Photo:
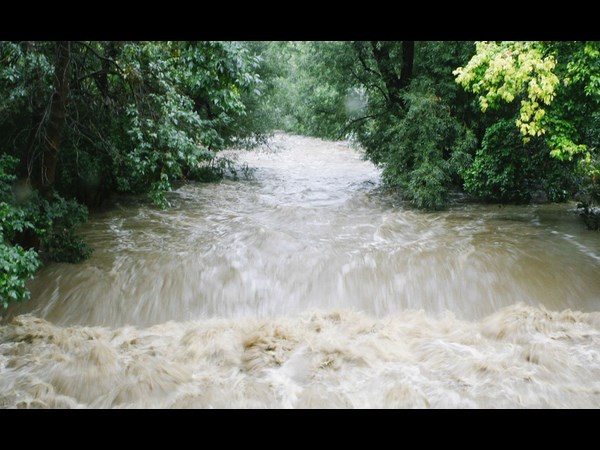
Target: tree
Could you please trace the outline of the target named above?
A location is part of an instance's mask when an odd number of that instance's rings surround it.
[[[451,68],[470,57],[470,43],[404,42],[352,43],[356,53],[353,79],[365,87],[368,106],[363,118],[354,123],[354,132],[371,160],[383,167],[384,180],[389,187],[398,187],[401,195],[417,207],[431,209],[443,208],[446,204],[450,190],[461,183],[462,174],[469,163],[476,140],[465,119],[468,115],[469,101],[464,101],[453,86]]]
[[[591,194],[591,200],[598,200],[597,176],[599,171],[598,134],[600,95],[600,42],[478,42],[475,54],[468,64],[455,70],[456,81],[466,89],[479,95],[480,110],[516,108],[515,122],[526,144],[532,137],[542,138],[549,150],[551,156],[563,161],[577,161],[578,170],[588,179],[581,188]]]
[[[451,71],[460,63],[466,62],[473,52],[470,43],[451,42],[447,43],[403,41],[355,41],[351,42],[312,42],[276,44],[271,51],[285,55],[280,59],[289,63],[289,68],[279,76],[276,95],[285,106],[282,125],[290,131],[330,138],[354,137],[365,150],[367,157],[384,168],[384,179],[387,185],[400,188],[401,195],[419,207],[436,209],[445,206],[449,190],[462,181],[459,172],[468,161],[475,139],[464,124],[471,108],[463,106],[465,96],[454,82]]]
[[[270,47],[271,52],[281,54],[279,64],[289,63],[289,68],[280,73],[275,96],[285,105],[282,125],[290,131],[331,138],[353,137],[365,150],[367,157],[383,168],[384,182],[417,207],[436,209],[446,206],[451,191],[465,189],[482,200],[523,202],[535,197],[562,201],[579,188],[592,192],[587,186],[577,186],[582,171],[590,181],[596,177],[598,107],[592,98],[597,87],[597,44],[565,43],[503,43],[382,41],[357,41],[353,42],[281,43]],[[526,142],[519,143],[506,123],[516,123]],[[565,161],[561,167],[550,155]],[[465,90],[456,84],[455,73],[461,86],[471,86]],[[504,141],[516,144],[497,146]],[[582,163],[575,168],[574,158]],[[501,149],[501,157],[493,154]]]
[[[398,45],[399,43],[391,41],[370,41],[370,49],[378,71],[386,88],[388,104],[393,108],[406,105],[401,95],[402,91],[407,88],[413,76],[414,54],[415,45],[414,41],[403,41]],[[367,67],[366,62],[362,67],[367,71],[373,71]]]
[[[11,287],[11,299],[24,298],[23,281],[35,269],[30,251],[49,260],[77,262],[89,255],[90,250],[74,231],[87,217],[87,209],[82,205],[99,206],[113,192],[147,193],[154,203],[162,207],[169,205],[166,195],[174,180],[210,180],[222,177],[232,162],[218,156],[219,151],[228,146],[253,145],[270,131],[258,118],[265,81],[260,76],[270,74],[256,52],[261,46],[241,42],[60,41],[56,42],[0,42],[0,143],[5,160],[0,169],[5,175],[5,191],[1,199],[3,239],[0,266],[16,266],[17,259],[27,263],[0,284]]]

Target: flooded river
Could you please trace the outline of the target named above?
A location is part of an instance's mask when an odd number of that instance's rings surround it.
[[[0,329],[0,407],[599,407],[600,398],[600,234],[587,231],[570,204],[514,206],[463,204],[435,213],[412,211],[380,187],[380,172],[349,144],[278,134],[268,147],[236,156],[253,170],[250,179],[183,185],[169,196],[173,208],[162,211],[134,199],[122,199],[109,211],[94,213],[81,232],[96,253],[81,265],[49,264],[29,283],[32,299],[5,312]]]

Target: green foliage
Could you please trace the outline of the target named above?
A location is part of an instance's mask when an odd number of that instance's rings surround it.
[[[600,42],[569,41],[565,42],[525,42],[477,43],[477,52],[466,66],[455,70],[456,81],[467,89],[479,94],[482,112],[489,107],[510,112],[512,101],[520,100],[520,107],[515,120],[526,143],[532,135],[538,138],[532,145],[519,145],[504,125],[493,126],[487,130],[485,139],[466,180],[466,189],[486,199],[518,201],[526,200],[532,184],[541,185],[551,200],[565,200],[578,184],[579,195],[588,206],[597,202],[599,164],[600,86]],[[545,158],[548,154],[562,163],[552,162]]]
[[[171,206],[166,197],[165,193],[171,190],[171,186],[169,180],[168,175],[162,172],[160,181],[154,182],[148,194],[149,198],[154,204],[163,209]]]
[[[59,262],[77,263],[87,259],[93,251],[76,233],[77,227],[86,222],[88,217],[88,209],[74,200],[67,200],[56,194],[51,202],[50,202],[35,195],[30,202],[29,211],[33,218],[34,228],[40,240],[41,250],[45,252],[49,260]]]
[[[273,110],[271,100],[275,92],[275,85],[274,81],[279,68],[275,66],[269,56],[268,51],[270,43],[261,41],[237,43],[246,50],[245,56],[248,60],[246,72],[252,76],[246,78],[249,83],[239,91],[241,102],[244,106],[243,113],[238,115],[229,129],[230,135],[228,139],[229,145],[236,148],[252,148],[259,144],[265,144],[275,128],[278,117]]]
[[[347,75],[348,68],[352,63],[352,54],[347,42],[272,42],[265,51],[270,65],[278,67],[272,82],[272,88],[267,105],[276,121],[275,126],[290,132],[328,138],[338,138],[344,133],[347,122],[356,117],[360,112],[362,100],[361,91],[355,89]]]
[[[398,93],[398,105],[392,103],[388,86],[390,81],[378,76],[376,68],[381,66],[381,61],[377,65],[368,45],[357,42],[354,47],[361,65],[355,68],[358,77],[367,86],[368,109],[366,119],[357,123],[354,131],[359,142],[365,149],[369,158],[383,167],[383,174],[386,184],[399,187],[401,195],[418,208],[440,209],[446,206],[450,191],[462,187],[462,178],[472,159],[472,154],[477,143],[475,135],[465,123],[472,114],[469,99],[464,97],[456,87],[448,66],[469,57],[470,48],[461,43],[448,43],[429,42],[416,44],[413,82]],[[401,50],[388,43],[390,55],[396,58]],[[397,73],[400,69],[394,58],[391,62],[391,72]]]
[[[6,154],[0,154],[0,198],[5,199],[11,195],[11,185],[16,179],[14,172],[18,161],[17,159]]]
[[[85,222],[88,216],[87,208],[74,200],[66,200],[56,193],[50,202],[40,197],[38,193],[34,192],[29,195],[26,201],[19,202],[13,197],[11,203],[0,202],[0,211],[2,215],[2,221],[0,229],[6,240],[13,243],[22,240],[30,239],[31,243],[50,260],[60,262],[78,262],[87,258],[92,251],[75,232],[78,226]],[[35,238],[25,237],[35,235]],[[28,229],[32,233],[27,233]]]
[[[465,190],[470,193],[484,200],[506,203],[522,203],[530,201],[533,193],[539,191],[543,192],[550,201],[564,201],[573,187],[573,180],[570,174],[573,169],[549,157],[548,149],[542,139],[533,139],[527,143],[524,142],[511,120],[501,120],[487,129],[480,148],[477,152],[472,165],[465,173]]]
[[[46,168],[54,93],[57,88],[57,44],[53,42],[0,42],[0,144],[5,152],[0,160],[0,195],[2,218],[3,256],[16,270],[4,284],[12,299],[26,297],[26,292],[20,283],[33,273],[31,261],[39,252],[47,261],[78,262],[89,256],[92,251],[74,232],[87,218],[87,208],[73,200],[99,207],[112,191],[145,194],[159,207],[168,207],[167,194],[173,181],[191,179],[206,181],[218,179],[232,169],[229,161],[218,156],[219,151],[230,146],[251,146],[264,141],[274,122],[264,98],[273,90],[274,67],[260,55],[269,46],[265,43],[219,42],[72,41],[61,46],[66,77],[61,86],[68,85],[64,125],[61,129],[56,176],[46,180]]]
[[[587,127],[584,122],[588,119],[584,112],[590,108],[596,111],[600,100],[600,42],[577,42],[563,43],[541,42],[506,42],[500,43],[478,42],[476,53],[466,66],[455,69],[456,79],[464,88],[479,94],[481,109],[484,113],[488,107],[500,108],[502,102],[510,103],[520,98],[520,107],[516,122],[527,143],[528,137],[547,135],[547,143],[553,156],[562,160],[571,160],[578,155],[589,162],[594,147],[585,142],[581,132]]]
[[[249,101],[260,94],[259,87],[261,80],[254,71],[259,66],[258,58],[240,43],[203,42],[199,43],[161,43],[127,44],[122,51],[128,57],[123,63],[127,73],[132,73],[137,83],[150,90],[148,94],[136,97],[126,108],[127,119],[126,133],[133,148],[120,159],[122,166],[118,170],[117,185],[122,189],[140,193],[150,186],[149,198],[162,208],[168,205],[164,193],[171,189],[169,180],[194,178],[199,167],[206,167],[205,162],[215,159],[218,151],[228,145],[251,140],[252,131],[247,121],[243,132],[236,135],[236,120],[246,116],[246,107],[242,99]]]
[[[308,42],[276,43],[269,48],[272,59],[287,67],[277,75],[273,98],[279,103],[280,126],[288,131],[328,138],[352,137],[365,149],[367,157],[382,167],[384,180],[388,186],[398,187],[402,196],[419,208],[438,209],[446,205],[449,191],[462,186],[462,176],[470,163],[477,141],[468,124],[474,117],[473,97],[466,94],[454,82],[452,69],[468,61],[474,50],[473,44],[458,42],[419,42],[414,45],[414,74],[405,73],[403,42],[357,42]]]
[[[416,42],[414,48],[413,82],[405,85],[404,42],[311,42],[278,43],[268,46],[270,60],[288,66],[277,73],[274,98],[279,99],[280,126],[290,131],[325,137],[353,137],[365,149],[367,157],[383,168],[384,181],[390,186],[397,186],[402,196],[420,208],[437,209],[445,206],[451,190],[461,188],[487,201],[520,202],[543,198],[553,201],[564,201],[576,190],[591,201],[600,177],[598,168],[600,61],[599,42]],[[354,98],[354,108],[349,108],[349,98]]]
[[[263,51],[265,43],[223,42],[181,42],[73,41],[70,46],[69,98],[65,127],[62,134],[56,189],[65,197],[77,196],[80,201],[97,207],[112,191],[148,194],[160,206],[166,206],[165,194],[174,180],[191,179],[200,171],[203,175],[219,151],[228,146],[250,146],[265,139],[273,122],[263,106],[263,97],[274,87],[269,79],[273,71],[257,53]],[[19,177],[30,178],[35,187],[42,183],[34,177],[43,172],[41,164],[54,77],[55,47],[53,43],[1,42],[0,48],[0,143],[22,161]]]
[[[473,164],[466,172],[465,181],[465,187],[466,191],[476,196],[489,201],[512,202],[521,202],[528,201],[530,197],[525,178],[525,167],[529,158],[524,149],[524,145],[513,125],[506,121],[501,121],[486,130],[481,149],[477,151]]]
[[[543,46],[535,42],[476,42],[476,53],[466,66],[455,69],[456,81],[464,87],[479,95],[480,108],[484,113],[489,107],[497,108],[502,101],[512,103],[517,97],[522,97],[520,111],[516,123],[524,136],[540,136],[546,132],[542,122],[546,112],[543,105],[549,105],[555,97],[559,80],[553,71],[556,65],[556,59],[551,55],[545,56]]]
[[[359,138],[372,158],[382,164],[384,181],[390,186],[398,186],[403,196],[419,208],[438,209],[445,207],[454,175],[463,170],[469,161],[469,148],[472,144],[472,136],[466,132],[450,114],[448,106],[435,93],[430,83],[425,79],[418,79],[404,96],[407,106],[407,112],[401,119],[390,115],[388,122],[377,121],[375,127],[362,129]]]
[[[25,285],[26,280],[32,277],[41,264],[37,254],[34,250],[24,250],[20,245],[8,245],[4,239],[0,244],[0,302],[4,308],[8,308],[9,302],[17,302],[29,298],[30,294]]]
[[[26,250],[14,242],[15,237],[17,234],[33,227],[26,214],[22,209],[7,202],[12,199],[11,185],[15,177],[11,173],[16,165],[16,160],[6,155],[0,155],[0,303],[4,308],[8,307],[9,302],[16,301],[21,301],[29,297],[29,293],[26,289],[25,284],[26,280],[31,278],[40,265],[40,261],[37,254],[34,250]]]
[[[40,254],[44,255],[46,259],[61,262],[78,262],[86,258],[91,254],[91,250],[75,232],[76,228],[87,220],[87,208],[73,200],[66,201],[56,193],[51,201],[41,198],[39,194],[26,188],[21,188],[19,195],[15,195],[16,185],[13,189],[16,178],[14,174],[17,164],[17,159],[5,154],[0,156],[0,296],[1,304],[6,308],[11,301],[19,301],[29,298],[25,285],[26,280],[32,277],[41,264]],[[23,248],[23,242],[29,249]]]

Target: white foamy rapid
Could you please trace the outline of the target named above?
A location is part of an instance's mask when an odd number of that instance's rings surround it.
[[[191,322],[170,322],[146,328],[58,327],[40,319],[22,316],[0,330],[0,407],[37,407],[286,408],[395,408],[418,407],[449,408],[558,407],[600,407],[600,313],[552,312],[517,304],[472,324],[450,316],[434,320],[422,312],[408,312],[379,319],[352,312],[306,313],[298,317],[273,319],[213,319]]]

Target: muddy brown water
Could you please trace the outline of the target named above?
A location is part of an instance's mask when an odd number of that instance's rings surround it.
[[[174,208],[162,211],[134,200],[124,200],[109,211],[94,214],[81,231],[96,253],[79,265],[49,264],[29,283],[32,299],[5,312],[0,329],[0,407],[599,407],[600,401],[600,234],[587,231],[570,204],[511,206],[462,204],[434,214],[412,210],[381,190],[379,170],[348,144],[277,134],[268,148],[238,153],[237,159],[255,169],[250,180],[181,185],[170,197]]]

